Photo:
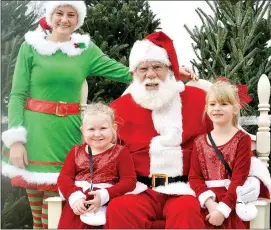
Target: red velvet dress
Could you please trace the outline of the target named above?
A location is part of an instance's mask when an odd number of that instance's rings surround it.
[[[93,184],[107,183],[114,185],[110,188],[106,188],[109,194],[110,200],[131,191],[135,188],[136,178],[133,161],[127,148],[120,145],[115,145],[104,152],[97,155],[93,155],[93,168],[94,172],[92,178]],[[89,166],[89,158],[88,154],[85,150],[86,144],[73,146],[68,154],[58,178],[58,186],[65,199],[68,200],[71,194],[78,191],[82,192],[87,196],[87,200],[92,198],[88,195],[89,189],[84,192],[82,188],[76,186],[74,181],[86,181],[90,182],[91,178]],[[66,202],[63,209],[58,228],[64,229],[68,228],[79,229],[92,228],[92,227],[82,222],[79,215],[75,215],[68,202]]]
[[[248,176],[250,167],[251,147],[251,141],[250,136],[239,130],[227,143],[218,147],[232,170],[232,175],[231,179],[228,172],[211,145],[207,141],[207,134],[201,135],[195,140],[193,148],[189,178],[190,185],[195,192],[198,198],[203,193],[209,190],[213,191],[216,195],[216,202],[223,202],[232,210],[228,218],[224,220],[222,226],[217,227],[212,225],[207,221],[205,219],[206,228],[222,228],[233,229],[249,228],[249,222],[242,221],[237,215],[235,211],[236,201],[237,198],[236,191],[237,186],[243,185]],[[228,190],[224,187],[207,187],[205,181],[218,180],[223,180],[226,179],[230,179],[231,181]],[[208,214],[208,210],[206,208],[202,208],[202,214],[205,218]]]

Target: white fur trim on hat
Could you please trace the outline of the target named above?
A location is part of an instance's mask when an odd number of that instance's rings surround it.
[[[254,204],[250,203],[245,204],[243,203],[237,203],[236,206],[236,212],[238,216],[239,216],[241,220],[246,221],[250,221],[254,219],[257,215],[258,211]]]
[[[146,61],[156,61],[160,62],[169,66],[171,65],[168,55],[165,49],[158,46],[146,39],[145,40],[137,41],[134,44],[130,53],[129,62],[129,67],[131,72],[133,72],[140,63]]]
[[[270,194],[271,194],[271,179],[269,171],[266,164],[258,158],[254,157],[252,157],[251,160],[251,165],[250,169],[249,176],[254,176],[261,180],[263,183],[268,189]]]
[[[109,193],[108,193],[107,189],[101,189],[96,191],[99,192],[101,200],[101,206],[105,205],[110,199]]]
[[[96,213],[92,212],[88,212],[80,215],[80,218],[82,222],[92,226],[100,226],[105,224],[106,222],[106,206],[101,206],[97,212]]]
[[[51,21],[52,15],[57,7],[67,5],[72,7],[77,11],[78,17],[78,22],[74,30],[76,30],[82,26],[84,22],[85,16],[86,18],[87,10],[86,5],[84,1],[48,1],[46,5],[46,11],[45,15],[47,24],[52,27],[52,19]]]
[[[27,142],[26,138],[27,134],[27,132],[25,128],[21,126],[20,126],[16,128],[11,128],[6,131],[2,133],[2,140],[6,146],[6,147],[10,148],[11,145],[16,142],[21,142],[25,144]]]

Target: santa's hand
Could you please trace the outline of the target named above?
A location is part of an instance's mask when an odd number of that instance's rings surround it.
[[[248,177],[246,181],[243,186],[238,186],[237,191],[237,196],[242,202],[246,203],[250,202],[255,201],[258,199],[260,192],[260,181],[258,178],[254,177]]]
[[[198,80],[199,78],[193,71],[192,69],[184,66],[180,67],[179,69],[181,80]]]

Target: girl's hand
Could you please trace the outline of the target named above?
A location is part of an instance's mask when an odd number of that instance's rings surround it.
[[[214,212],[212,211],[216,210],[216,205],[217,207],[218,203],[214,201],[210,198],[208,198],[205,203],[206,208],[207,208],[209,213]]]
[[[214,212],[209,213],[206,217],[207,220],[209,220],[209,223],[215,226],[221,226],[223,223],[225,219],[224,215],[219,211],[217,210],[212,211]]]
[[[14,142],[10,147],[10,155],[9,159],[14,166],[20,168],[25,168],[25,164],[26,166],[28,163],[28,159],[26,150],[24,144],[20,142]]]
[[[90,205],[88,209],[87,208],[87,212],[94,212],[94,213],[98,211],[101,206],[101,200],[100,193],[97,191],[92,191],[87,194],[92,195],[95,197],[91,200],[85,201],[85,205]]]
[[[184,66],[183,66],[179,68],[180,76],[181,76],[181,80],[198,80],[199,78],[193,71],[192,69]]]
[[[75,215],[79,215],[84,214],[87,210],[84,204],[85,203],[85,199],[82,198],[77,200],[73,203],[72,207],[71,207]]]

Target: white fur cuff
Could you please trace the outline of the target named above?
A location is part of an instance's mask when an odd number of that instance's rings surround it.
[[[21,126],[20,126],[16,128],[11,128],[6,131],[2,133],[2,140],[5,145],[6,145],[9,149],[11,145],[16,142],[21,142],[25,144],[26,142],[26,140],[27,132],[25,128]]]
[[[206,200],[209,198],[211,198],[214,202],[216,198],[216,197],[215,193],[213,191],[209,190],[207,191],[206,191],[200,194],[198,198],[198,199],[200,203],[201,208],[206,208],[205,205]]]
[[[222,202],[219,202],[219,203],[216,207],[217,210],[221,212],[224,216],[226,218],[228,218],[231,211],[231,208],[229,206]]]
[[[71,208],[74,203],[76,201],[80,199],[86,199],[86,195],[80,191],[75,191],[77,192],[74,192],[70,195],[69,200],[69,201],[70,206]]]
[[[101,200],[101,206],[105,205],[109,200],[110,199],[109,194],[107,190],[108,189],[101,189],[96,191],[99,192]]]
[[[133,191],[125,193],[126,195],[129,194],[139,194],[147,190],[148,188],[146,184],[145,186],[145,184],[138,181],[137,180],[136,187]]]

